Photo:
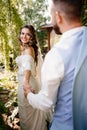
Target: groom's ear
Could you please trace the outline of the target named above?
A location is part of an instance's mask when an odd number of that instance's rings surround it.
[[[61,12],[60,11],[56,11],[56,21],[58,25],[61,23],[62,23],[63,17]]]

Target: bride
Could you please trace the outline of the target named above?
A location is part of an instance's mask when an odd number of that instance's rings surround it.
[[[38,110],[32,107],[27,100],[24,95],[23,88],[24,87],[29,87],[29,85],[30,83],[32,87],[33,86],[32,92],[35,93],[37,93],[39,91],[40,87],[40,81],[38,77],[40,76],[40,74],[39,72],[37,77],[37,74],[36,69],[37,67],[39,71],[42,63],[42,61],[38,61],[38,57],[40,52],[38,54],[38,47],[36,37],[35,30],[33,26],[31,25],[25,25],[25,26],[21,28],[19,38],[21,51],[19,56],[16,58],[16,62],[18,66],[18,102],[19,112],[20,124],[21,130],[47,130],[46,115],[46,113],[40,110]]]

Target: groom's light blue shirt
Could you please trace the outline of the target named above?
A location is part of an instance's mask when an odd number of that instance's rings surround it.
[[[77,61],[81,47],[82,41],[82,39],[84,27],[78,27],[80,28],[75,28],[66,32],[62,35],[61,39],[57,45],[55,45],[55,50],[56,48],[61,56],[62,60],[64,64],[64,77],[61,83],[60,84],[58,92],[57,99],[54,116],[53,115],[52,125],[50,129],[51,130],[73,130],[73,126],[72,111],[72,98],[73,84],[75,69]]]

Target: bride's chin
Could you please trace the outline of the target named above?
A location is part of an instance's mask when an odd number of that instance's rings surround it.
[[[24,44],[28,43],[29,42],[23,41],[21,42]]]
[[[22,44],[24,45],[29,43],[27,42],[23,42],[22,40]]]

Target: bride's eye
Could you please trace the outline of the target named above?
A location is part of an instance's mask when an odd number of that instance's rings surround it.
[[[28,33],[27,35],[30,36],[32,35]]]
[[[21,35],[24,35],[23,31],[22,33],[21,31]]]
[[[21,32],[21,35],[30,36],[32,35],[29,33],[28,33]]]

